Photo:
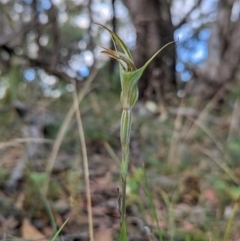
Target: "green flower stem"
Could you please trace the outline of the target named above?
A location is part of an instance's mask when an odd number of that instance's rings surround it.
[[[126,224],[126,192],[128,171],[129,161],[129,156],[131,125],[132,109],[134,105],[138,99],[138,88],[137,84],[142,74],[145,69],[156,56],[160,51],[170,44],[174,43],[174,41],[167,44],[155,53],[140,69],[136,69],[132,56],[130,51],[123,41],[120,39],[118,35],[105,26],[98,24],[108,31],[111,34],[115,49],[113,50],[103,47],[104,50],[101,52],[116,60],[119,62],[120,72],[121,90],[122,88],[121,97],[121,101],[123,108],[121,120],[121,128],[120,133],[122,152],[122,162],[121,166],[122,184],[122,193],[120,209],[121,215],[121,224],[120,241],[127,241]],[[118,51],[117,46],[121,48],[122,52]]]
[[[130,109],[123,109],[122,113],[120,134],[122,150],[122,163],[121,167],[122,183],[122,189],[121,208],[121,222],[122,224],[124,219],[125,221],[126,215],[126,194],[127,178],[129,162],[129,146],[130,142],[131,124],[132,110]]]

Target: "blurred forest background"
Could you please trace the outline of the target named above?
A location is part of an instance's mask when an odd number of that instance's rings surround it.
[[[55,230],[68,218],[68,222],[62,232],[62,240],[89,240],[82,148],[83,140],[79,134],[74,103],[78,102],[83,124],[87,148],[92,202],[95,241],[109,241],[118,239],[119,226],[118,199],[117,187],[120,183],[119,159],[121,155],[119,136],[121,109],[119,99],[121,87],[118,72],[118,64],[101,54],[101,46],[113,48],[108,31],[93,23],[100,23],[109,27],[120,36],[131,50],[137,67],[141,67],[157,50],[170,41],[177,41],[162,51],[146,70],[139,82],[140,98],[134,109],[131,149],[130,175],[128,181],[128,224],[129,240],[149,240],[143,227],[148,226],[153,234],[160,225],[164,240],[226,240],[240,241],[240,213],[238,209],[240,190],[240,39],[240,0],[44,0],[0,0],[0,240],[33,239],[50,240]],[[156,223],[151,211],[151,202],[155,206],[158,222]],[[147,171],[148,185],[144,180],[143,162]],[[153,202],[146,197],[150,188]],[[76,89],[79,96],[74,95]]]

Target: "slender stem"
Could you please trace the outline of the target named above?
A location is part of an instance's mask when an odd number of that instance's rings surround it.
[[[127,174],[125,175],[124,176],[122,172],[122,190],[121,207],[121,223],[123,223],[123,221],[126,217],[126,194],[127,178]],[[123,160],[125,159],[122,160],[124,165],[126,165],[127,169],[128,169],[129,157],[129,145],[128,146],[124,146],[122,147],[123,155],[123,159],[124,157],[127,159]]]
[[[121,224],[122,224],[126,217],[126,185],[127,181],[126,183],[127,180],[122,177],[122,193],[121,208]]]
[[[121,121],[121,131],[120,131],[122,150],[122,164],[121,168],[122,180],[122,189],[121,208],[121,223],[122,225],[126,217],[126,195],[127,177],[128,173],[129,157],[129,146],[130,142],[131,122],[131,117],[132,113],[131,109],[123,109]]]

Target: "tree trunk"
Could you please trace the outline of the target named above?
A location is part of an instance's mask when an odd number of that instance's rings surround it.
[[[133,54],[135,61],[137,67],[141,67],[155,52],[167,43],[173,40],[174,29],[171,18],[170,7],[169,1],[163,0],[160,1],[156,0],[140,0],[136,1],[128,0],[124,1],[128,8],[134,25],[136,29],[137,37],[136,49]],[[163,52],[158,55],[147,69],[139,82],[140,97],[145,97],[155,92],[154,87],[160,88],[163,95],[170,85],[175,85],[175,50],[174,45],[172,45],[163,50]]]
[[[239,66],[240,56],[240,18],[234,22],[230,20],[231,16],[234,0],[223,0],[219,2],[217,16],[216,21],[212,23],[211,28],[211,34],[208,47],[209,49],[209,54],[204,67],[200,73],[200,78],[198,78],[198,82],[199,82],[196,86],[196,91],[200,99],[201,98],[208,99],[212,97],[221,87],[229,83],[234,80],[236,71]]]

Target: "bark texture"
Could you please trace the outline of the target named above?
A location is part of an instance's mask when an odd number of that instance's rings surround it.
[[[200,74],[200,78],[198,78],[198,83],[196,92],[203,98],[207,99],[212,97],[221,87],[233,81],[234,81],[236,70],[239,69],[240,55],[240,18],[236,21],[232,23],[231,18],[232,9],[235,1],[233,0],[223,0],[219,1],[216,21],[211,24],[211,34],[208,47],[209,51],[208,58],[204,67]]]
[[[140,0],[136,1],[126,0],[124,2],[129,10],[133,23],[136,29],[137,39],[136,49],[133,54],[137,67],[141,67],[155,52],[168,42],[173,41],[174,28],[172,23],[170,9],[170,1],[146,0]],[[175,51],[174,44],[164,50],[163,52],[158,55],[147,69],[139,83],[140,97],[152,94],[154,86],[161,89],[163,94],[167,86],[170,86],[169,83],[175,85]]]

